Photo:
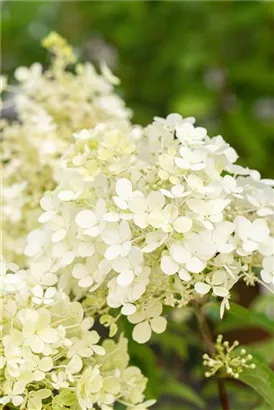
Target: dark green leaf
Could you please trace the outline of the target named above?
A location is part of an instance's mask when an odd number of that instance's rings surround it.
[[[237,304],[231,302],[231,307],[229,311],[226,312],[223,321],[221,321],[217,328],[218,332],[223,332],[237,329],[241,328],[258,327],[263,329],[270,333],[274,334],[274,321],[270,319],[263,313],[259,312],[255,312]],[[215,317],[219,310],[219,305],[216,303],[210,303],[206,308],[209,314],[213,317]]]
[[[165,383],[162,389],[162,394],[166,394],[170,396],[181,398],[197,406],[202,409],[205,408],[205,403],[199,395],[190,387],[185,384],[179,382],[171,379]]]
[[[255,369],[245,369],[240,375],[240,380],[249,386],[255,391],[263,398],[267,405],[269,405],[271,409],[274,409],[274,373],[260,358],[254,357],[252,361],[255,363],[256,367]]]

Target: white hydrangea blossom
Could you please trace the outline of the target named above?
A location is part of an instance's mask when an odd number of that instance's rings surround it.
[[[100,337],[93,328],[94,320],[86,315],[82,305],[76,301],[71,301],[65,293],[51,286],[33,284],[32,273],[20,269],[14,264],[7,264],[1,259],[1,274],[2,288],[1,303],[2,307],[1,328],[2,338],[0,343],[1,357],[1,395],[0,402],[2,406],[9,405],[16,409],[41,410],[58,410],[69,408],[76,410],[91,410],[98,407],[104,410],[112,410],[118,401],[129,410],[146,409],[155,401],[144,402],[144,392],[147,380],[137,367],[129,366],[129,357],[127,351],[127,341],[122,335],[117,343],[110,339],[99,345]],[[50,283],[54,282],[53,276],[47,278]]]
[[[33,229],[37,226],[37,218],[39,214],[39,202],[45,191],[53,189],[55,185],[54,171],[56,162],[60,156],[72,141],[72,132],[86,128],[90,128],[101,122],[128,120],[131,114],[120,97],[114,94],[113,86],[120,81],[111,74],[107,66],[102,66],[102,73],[98,74],[91,63],[82,64],[78,62],[70,46],[57,33],[51,33],[43,42],[44,46],[54,54],[49,67],[45,72],[39,63],[34,64],[29,68],[20,66],[15,73],[15,77],[18,82],[18,87],[6,87],[8,91],[14,91],[14,103],[19,120],[12,122],[1,120],[1,124],[3,140],[2,149],[3,169],[2,210],[4,242],[4,255],[9,260],[16,260],[20,264],[24,262],[23,255],[26,233]],[[73,70],[69,69],[73,64]]]
[[[221,316],[228,307],[231,289],[237,281],[242,280],[251,285],[257,281],[266,284],[273,282],[273,181],[261,179],[259,172],[236,165],[237,153],[219,135],[210,139],[205,128],[196,127],[194,118],[183,119],[179,114],[173,114],[164,119],[157,119],[144,130],[132,127],[123,122],[119,124],[100,124],[92,130],[83,130],[75,134],[75,142],[62,158],[58,178],[59,184],[54,191],[46,193],[41,202],[44,211],[38,219],[43,226],[29,234],[25,253],[39,271],[55,273],[59,278],[59,286],[85,298],[93,314],[101,314],[112,308],[119,308],[135,326],[133,336],[139,342],[146,342],[154,331],[159,333],[165,330],[166,322],[161,316],[164,305],[181,307],[195,298],[208,294],[222,298]],[[152,306],[157,306],[157,314],[151,313]]]

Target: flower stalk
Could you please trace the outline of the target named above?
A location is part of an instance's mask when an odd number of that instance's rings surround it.
[[[193,307],[194,305],[194,310],[199,326],[201,337],[204,343],[205,348],[210,355],[213,355],[215,351],[215,348],[212,336],[212,334],[207,321],[201,305],[197,302],[194,302]],[[229,398],[227,392],[225,384],[225,380],[217,375],[216,376],[216,380],[218,389],[219,399],[223,410],[230,410]]]

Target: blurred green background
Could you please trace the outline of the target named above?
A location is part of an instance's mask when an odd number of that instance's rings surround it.
[[[273,157],[274,151],[274,50],[273,46],[274,32],[274,2],[257,2],[217,1],[213,2],[179,1],[172,2],[140,1],[4,1],[2,5],[2,72],[8,74],[11,80],[15,68],[20,65],[30,65],[36,60],[48,65],[48,54],[40,45],[40,40],[49,32],[53,30],[58,32],[69,40],[82,60],[90,60],[96,64],[103,59],[122,80],[118,91],[134,111],[133,122],[145,125],[152,121],[153,116],[165,116],[171,112],[178,112],[185,116],[196,116],[199,124],[207,127],[210,135],[220,134],[237,149],[242,164],[260,170],[264,177],[274,177]],[[184,323],[174,324],[159,340],[155,335],[152,341],[153,349],[130,342],[130,352],[136,362],[150,379],[148,396],[155,397],[161,393],[176,398],[171,401],[164,398],[159,401],[157,410],[182,410],[181,398],[185,399],[183,410],[206,408],[195,392],[201,392],[211,410],[220,408],[213,392],[217,389],[214,380],[203,384],[201,371],[196,366],[201,360],[200,343],[193,337],[195,324],[190,317],[190,326]],[[257,403],[251,392],[240,387],[239,396],[232,382],[228,391],[233,397],[234,410],[250,410],[251,403]],[[155,371],[156,367],[161,368],[160,372]]]
[[[273,40],[274,36],[274,6],[272,2],[243,2],[229,1],[205,2],[185,1],[179,2],[135,1],[5,1],[2,7],[2,71],[11,74],[18,65],[29,65],[34,61],[47,62],[47,54],[40,46],[40,39],[53,29],[64,36],[76,47],[81,58],[95,61],[105,59],[122,81],[120,92],[134,112],[134,121],[143,124],[149,123],[154,115],[163,116],[170,112],[179,112],[184,116],[191,115],[196,116],[199,123],[208,127],[210,135],[222,134],[239,152],[243,164],[261,171],[264,177],[273,176],[272,157],[274,153],[274,74],[273,70],[274,56]]]

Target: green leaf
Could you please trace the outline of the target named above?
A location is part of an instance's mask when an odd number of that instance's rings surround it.
[[[160,405],[160,407],[157,406],[157,410],[182,410],[182,408],[180,404],[176,406],[176,404],[175,406],[173,402],[172,404]],[[193,407],[185,406],[185,404],[183,410],[193,410]],[[261,409],[264,410],[270,410],[268,409]]]
[[[261,396],[264,400],[267,405],[272,409],[274,408],[274,372],[262,361],[258,357],[253,357],[252,361],[255,363],[256,367],[255,369],[245,369],[240,375],[240,380],[249,386]]]
[[[272,334],[274,334],[274,321],[270,319],[263,313],[259,312],[255,312],[237,304],[231,303],[230,310],[226,312],[223,321],[221,321],[217,328],[217,332],[222,332],[239,329],[239,328],[258,327],[263,329]],[[207,307],[207,311],[212,317],[216,315],[216,311],[219,311],[219,305],[216,303],[210,303]]]
[[[174,332],[166,331],[166,332],[159,335],[154,333],[153,337],[152,342],[156,342],[160,345],[161,349],[162,352],[167,354],[176,353],[178,357],[182,359],[182,360],[186,359],[187,355],[187,351],[188,351],[186,343],[182,336],[175,333]]]
[[[274,294],[260,294],[253,302],[251,306],[252,311],[257,312],[268,312],[273,315],[274,311]]]
[[[174,397],[181,398],[197,406],[202,409],[205,408],[205,403],[195,391],[190,387],[185,384],[179,382],[175,380],[169,379],[162,387],[162,394],[166,394],[166,395]]]
[[[254,343],[248,346],[248,352],[250,352],[253,356],[253,352],[259,359],[259,357],[263,360],[268,364],[271,365],[274,361],[274,338],[272,337],[265,340]]]
[[[258,407],[256,407],[256,410],[271,410],[271,408],[265,404],[262,405]]]

